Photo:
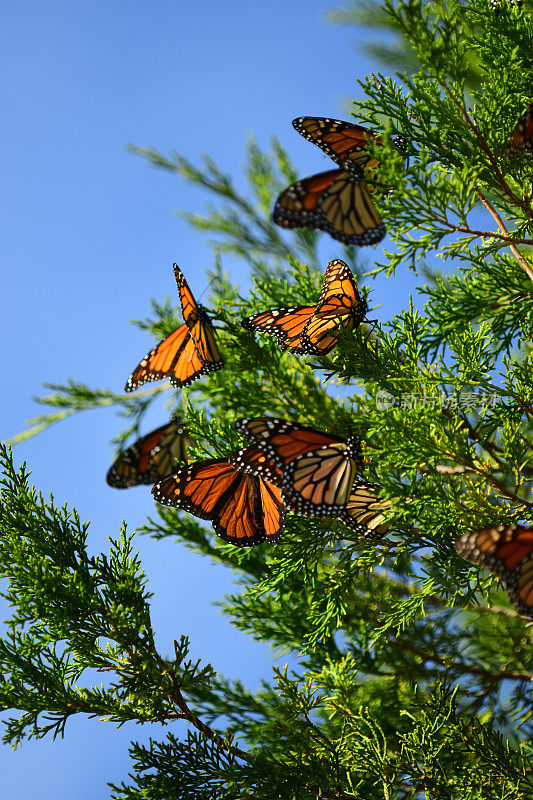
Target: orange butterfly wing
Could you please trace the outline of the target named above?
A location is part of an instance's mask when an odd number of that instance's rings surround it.
[[[302,333],[300,338],[301,352],[308,354],[325,355],[333,349],[336,343],[336,331],[341,325],[351,330],[363,320],[367,310],[367,303],[359,294],[351,271],[345,262],[339,259],[329,263],[318,304],[314,313]]]
[[[106,478],[108,485],[120,489],[142,484],[152,484],[171,472],[175,467],[175,461],[187,461],[186,448],[191,441],[178,420],[173,420],[142,437],[121,454],[108,471]]]
[[[391,502],[379,498],[376,493],[378,487],[373,484],[361,481],[354,484],[344,509],[337,517],[348,527],[365,538],[372,539],[380,539],[389,531],[390,525],[385,519],[383,512],[390,508]]]
[[[370,169],[378,163],[367,151],[369,139],[381,141],[380,137],[370,132],[362,126],[329,118],[313,117],[298,117],[292,123],[296,130],[309,141],[321,148],[326,154],[341,166],[349,162],[353,164],[358,168],[369,167]]]
[[[173,268],[181,304],[184,321],[188,328],[199,358],[204,366],[203,374],[220,369],[224,366],[217,347],[213,327],[204,309],[197,304],[180,268],[174,263]]]
[[[456,551],[464,558],[486,567],[500,577],[507,589],[511,601],[520,613],[533,619],[533,528],[500,525],[495,527],[486,527],[463,535],[456,543]]]
[[[314,117],[300,117],[291,122],[296,130],[309,141],[321,148],[332,159],[341,166],[351,169],[364,169],[367,174],[372,174],[378,164],[378,160],[369,151],[369,141],[382,144],[382,137],[357,124],[328,118]],[[407,141],[403,135],[397,134],[393,140],[394,145],[404,155],[407,151]]]
[[[275,418],[245,418],[234,423],[237,431],[252,441],[282,473],[280,483],[284,498],[288,505],[299,514],[313,516],[329,516],[342,510],[348,499],[361,461],[358,437],[352,437],[347,441],[309,426],[299,425]]]
[[[374,205],[360,171],[333,170],[306,178],[291,185],[277,198],[273,212],[273,222],[285,228],[310,227],[325,231],[341,242],[360,246],[378,243],[385,236],[385,227]]]
[[[310,320],[300,338],[300,351],[305,354],[326,355],[337,345],[337,331],[341,325],[351,331],[364,317],[366,310],[366,304],[358,308],[355,312],[352,303],[344,296],[339,297],[335,296],[317,308],[316,312]]]
[[[274,543],[281,538],[284,528],[284,508],[280,490],[269,482],[238,469],[227,459],[215,459],[198,462],[182,469],[165,478],[153,487],[152,492],[159,503],[180,508],[202,519],[211,521],[217,534],[226,541],[239,546],[252,546],[264,541]]]
[[[180,388],[188,385],[203,375],[222,368],[223,364],[216,343],[211,323],[204,309],[197,305],[179,267],[175,263],[173,266],[185,323],[156,345],[139,363],[126,382],[125,391],[132,392],[145,383],[168,378],[173,386]]]
[[[352,271],[344,261],[340,259],[336,259],[329,262],[326,270],[319,300],[319,304],[323,302],[333,295],[344,295],[351,298],[352,302],[360,302],[360,296],[354,280]]]
[[[267,457],[263,451],[255,447],[248,447],[238,451],[228,460],[237,468],[262,478],[279,486],[283,472]]]
[[[242,326],[248,330],[258,331],[275,337],[279,346],[283,349],[290,349],[298,352],[300,334],[311,317],[315,310],[316,306],[303,306],[299,307],[287,307],[259,312],[241,321]]]
[[[519,120],[511,135],[507,152],[508,158],[513,158],[526,153],[530,154],[533,153],[533,103],[531,103]]]
[[[328,354],[336,343],[335,330],[342,324],[350,330],[363,319],[367,308],[366,303],[359,294],[351,270],[344,261],[337,259],[329,263],[325,274],[318,305],[275,309],[260,312],[242,320],[241,324],[247,329],[266,333],[275,337],[280,347],[298,353]]]
[[[133,371],[126,382],[125,391],[132,392],[145,383],[169,378],[172,384],[179,387],[186,384],[181,382],[182,366],[194,358],[195,349],[190,338],[188,329],[186,325],[182,325],[151,350],[141,361]],[[190,371],[194,374],[194,368],[200,371],[203,366],[196,355],[196,362]]]
[[[286,228],[309,227],[325,231],[343,243],[361,246],[379,242],[385,234],[385,228],[370,196],[365,180],[372,177],[379,162],[369,150],[369,141],[382,142],[381,137],[356,124],[321,117],[300,117],[292,121],[293,125],[299,133],[322,149],[339,165],[340,169],[318,174],[300,181],[289,187],[278,198],[273,209],[273,219],[276,224]],[[395,136],[394,143],[400,152],[405,153],[408,145],[402,135]]]

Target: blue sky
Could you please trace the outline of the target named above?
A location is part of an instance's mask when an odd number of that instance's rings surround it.
[[[252,132],[265,147],[272,133],[279,137],[303,173],[323,169],[322,154],[298,136],[289,122],[300,114],[347,117],[346,104],[360,92],[355,80],[376,68],[356,46],[369,32],[327,25],[324,12],[341,4],[332,0],[272,0],[268,4],[158,1],[154,2],[22,2],[3,5],[0,20],[0,59],[4,80],[1,88],[4,123],[0,130],[0,153],[4,193],[0,217],[3,279],[0,313],[4,358],[0,439],[13,435],[40,409],[31,402],[44,381],[62,383],[69,377],[120,392],[130,371],[151,345],[148,337],[127,322],[149,314],[149,298],[176,294],[170,263],[178,261],[198,295],[205,287],[205,271],[213,262],[207,243],[174,214],[178,208],[201,212],[206,197],[175,177],[152,168],[124,148],[127,142],[168,151],[173,148],[194,160],[207,151],[227,173],[240,175],[246,141]],[[208,660],[228,677],[240,678],[252,688],[270,674],[273,657],[266,646],[253,643],[221,617],[213,602],[232,589],[232,575],[170,541],[156,543],[144,537],[136,540],[154,597],[152,608],[161,650],[168,653],[173,639],[184,633],[190,635],[193,656]],[[124,517],[132,530],[154,509],[149,490],[113,491],[103,480],[112,455],[108,442],[120,430],[121,420],[105,409],[72,418],[15,449],[16,461],[27,461],[38,489],[76,507],[82,519],[91,520],[90,545],[94,553],[107,548],[107,536],[116,534]],[[68,725],[64,742],[31,742],[15,753],[0,748],[4,793],[8,798],[61,798],[73,791],[79,799],[109,796],[106,781],[120,782],[130,769],[127,747],[131,737],[143,739],[151,732],[78,718]],[[411,282],[399,277],[390,288],[380,283],[380,301],[391,307],[406,302]],[[145,431],[165,422],[161,405],[146,419]],[[242,264],[225,261],[234,278],[248,284]]]

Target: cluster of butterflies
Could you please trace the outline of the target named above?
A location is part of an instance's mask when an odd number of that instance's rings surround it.
[[[155,484],[152,492],[159,503],[180,508],[211,522],[218,535],[232,544],[251,546],[263,541],[275,543],[283,534],[285,508],[304,516],[318,517],[335,516],[353,530],[365,536],[382,537],[389,528],[382,513],[391,503],[378,498],[375,485],[356,479],[362,460],[358,437],[344,439],[312,427],[272,418],[244,419],[236,423],[237,429],[252,445],[225,458],[205,460],[187,465],[187,448],[192,441],[178,418],[174,419],[138,440],[121,455],[108,471],[107,483],[120,489],[139,484]],[[245,328],[273,336],[281,349],[301,353],[327,354],[336,344],[335,332],[341,325],[350,330],[362,321],[366,312],[366,303],[358,292],[351,270],[343,261],[335,260],[328,265],[317,305],[276,309],[260,312],[241,321]],[[167,378],[176,387],[186,386],[203,375],[223,367],[212,324],[205,309],[197,304],[180,268],[174,263],[173,268],[185,322],[149,352],[135,368],[126,383],[125,392],[131,392],[147,382]],[[176,471],[176,460],[184,464]]]
[[[339,167],[308,177],[289,186],[276,200],[273,212],[273,221],[284,228],[310,227],[325,231],[334,238],[346,244],[361,246],[377,243],[384,237],[386,229],[370,195],[378,161],[369,150],[369,140],[380,146],[382,138],[359,125],[327,118],[300,117],[291,122],[296,130],[308,140],[320,147]],[[403,136],[397,135],[392,142],[400,152],[405,155],[408,144]]]
[[[375,244],[385,237],[386,229],[371,197],[371,192],[377,189],[373,174],[379,162],[368,148],[370,140],[379,147],[382,143],[382,138],[359,125],[329,118],[311,117],[298,117],[291,123],[300,134],[323,150],[336,163],[337,168],[305,178],[291,185],[278,196],[273,209],[273,222],[285,228],[309,227],[324,231],[345,244],[360,246]],[[533,103],[521,117],[511,135],[506,156],[512,158],[533,152]],[[393,143],[401,154],[405,156],[409,148],[406,138],[400,134],[393,139]]]
[[[250,444],[227,457],[187,464],[187,449],[193,442],[177,416],[138,440],[121,455],[107,472],[107,483],[117,488],[154,483],[152,494],[160,504],[177,507],[211,522],[218,536],[235,545],[252,546],[264,541],[275,544],[283,535],[285,510],[307,517],[333,517],[364,538],[381,539],[390,529],[386,516],[391,501],[380,499],[378,487],[357,477],[363,463],[357,435],[346,440],[322,430],[276,418],[246,418],[236,421],[236,429]],[[327,153],[339,168],[301,180],[286,189],[275,202],[273,220],[284,227],[314,227],[347,244],[368,245],[382,240],[386,230],[371,198],[368,184],[378,163],[368,147],[369,139],[380,145],[380,137],[357,125],[327,118],[301,117],[292,122],[296,130]],[[268,309],[241,320],[244,328],[274,337],[280,348],[298,354],[327,355],[335,346],[339,327],[352,330],[363,321],[368,307],[358,291],[350,268],[339,259],[329,262],[317,305]],[[178,389],[224,366],[207,311],[196,302],[179,266],[173,265],[184,323],[151,350],[132,371],[124,390],[129,393],[147,382],[166,379]],[[518,611],[533,618],[533,529],[500,526],[465,534],[457,544],[458,553],[488,567],[502,578]],[[508,157],[533,153],[533,102],[518,122],[509,142]],[[405,138],[398,136],[393,143],[405,155]]]

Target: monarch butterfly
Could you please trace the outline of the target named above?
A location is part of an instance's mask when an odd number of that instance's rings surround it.
[[[366,538],[382,538],[390,528],[389,523],[385,522],[383,511],[390,507],[390,500],[380,500],[375,493],[378,487],[370,483],[359,481],[352,486],[351,493],[343,510],[334,516],[352,530]],[[282,471],[272,463],[262,451],[258,449],[241,450],[234,458],[230,459],[234,466],[261,477],[267,478],[276,485],[281,486]],[[287,507],[292,510],[291,504]]]
[[[190,384],[203,375],[220,369],[224,366],[216,344],[213,328],[204,308],[196,303],[182,272],[176,263],[173,267],[183,314],[184,323],[149,352],[136,367],[126,382],[125,391],[132,392],[145,383],[169,378],[171,385],[179,388]]]
[[[180,508],[198,517],[212,522],[215,532],[224,540],[238,546],[252,546],[264,541],[273,544],[281,538],[284,528],[284,507],[281,490],[265,478],[252,475],[234,466],[232,460],[244,457],[240,450],[231,460],[223,458],[201,461],[179,470],[163,479],[153,487],[152,492],[157,502],[161,504]],[[249,448],[249,457],[253,459],[254,455]]]
[[[176,418],[139,439],[125,451],[121,455],[108,470],[106,478],[108,484],[113,487],[121,489],[142,484],[152,484],[171,472],[175,466],[175,461],[182,461],[187,462],[187,447],[192,441],[185,431],[179,420]]]
[[[507,152],[508,158],[513,158],[522,155],[526,153],[533,154],[533,103],[531,103],[518,121],[511,135]]]
[[[305,138],[321,148],[326,154],[340,166],[351,165],[372,173],[378,165],[378,161],[368,150],[368,143],[369,139],[381,144],[382,138],[378,135],[357,124],[327,118],[311,117],[298,117],[292,123],[296,130]],[[407,148],[406,138],[398,134],[392,141],[400,152],[405,153]]]
[[[533,619],[533,528],[501,525],[494,527],[486,527],[463,535],[456,543],[456,550],[462,557],[486,567],[502,579],[512,603],[520,613]]]
[[[299,133],[318,146],[339,165],[340,169],[331,170],[301,180],[291,185],[277,198],[273,212],[273,221],[284,228],[309,227],[323,230],[345,244],[367,245],[379,242],[385,236],[385,227],[374,205],[365,182],[365,175],[371,174],[379,162],[368,150],[368,140],[373,139],[379,143],[380,137],[355,124],[327,118],[311,117],[299,117],[291,123]],[[406,144],[405,139],[400,136],[394,140],[398,149],[404,152]]]
[[[244,418],[234,423],[238,432],[250,440],[281,473],[279,484],[288,505],[297,513],[310,516],[327,516],[334,515],[343,510],[349,498],[361,459],[359,437],[353,435],[347,441],[309,426],[296,424],[277,418]],[[260,476],[261,470],[257,469],[252,473]]]
[[[501,0],[490,0],[490,9],[494,12],[496,16],[499,16],[501,12]],[[513,0],[509,0],[509,5],[512,6],[515,4],[519,9],[523,4],[523,0],[515,0],[515,3],[513,3]]]
[[[367,308],[366,302],[359,294],[351,271],[343,260],[334,260],[328,264],[319,300],[317,305],[275,309],[261,312],[242,320],[242,325],[247,329],[266,333],[275,337],[282,350],[289,349],[294,353],[325,355],[333,349],[336,343],[335,330],[342,324],[350,331],[364,318]]]
[[[390,500],[381,500],[376,493],[379,487],[370,483],[361,481],[354,484],[345,506],[337,517],[348,527],[367,538],[378,539],[383,537],[390,529],[390,524],[386,522],[383,512],[389,508],[391,504]]]
[[[282,471],[267,457],[263,451],[258,448],[252,447],[248,447],[239,450],[228,459],[234,467],[273,483],[279,488],[282,475]]]

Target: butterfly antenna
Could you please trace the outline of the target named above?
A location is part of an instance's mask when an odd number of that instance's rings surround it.
[[[365,338],[364,345],[369,339],[378,340],[379,338],[378,334],[374,330],[375,326],[380,321],[377,319],[365,319],[364,322],[368,327],[366,333],[367,334]]]
[[[211,287],[214,282],[218,276],[217,275],[213,275],[213,277],[209,280],[207,284],[202,291],[198,298],[198,303],[203,298],[206,293]]]

